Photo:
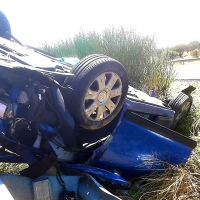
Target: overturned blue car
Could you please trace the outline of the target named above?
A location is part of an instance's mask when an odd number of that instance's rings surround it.
[[[76,172],[86,173],[90,176],[112,181],[123,186],[127,184],[126,180],[151,173],[157,169],[164,169],[167,163],[174,165],[186,162],[195,146],[196,142],[174,131],[176,127],[188,113],[192,105],[192,99],[191,92],[195,89],[191,86],[180,92],[173,98],[162,101],[128,85],[128,77],[124,68],[121,63],[105,55],[94,54],[86,57],[74,64],[45,52],[39,49],[24,45],[12,36],[9,23],[4,15],[0,12],[0,116],[0,141],[1,149],[0,162],[27,163],[29,167],[21,171],[21,175],[34,179],[41,176],[54,166],[62,175],[68,175]]]

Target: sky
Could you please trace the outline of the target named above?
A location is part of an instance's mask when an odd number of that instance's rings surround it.
[[[200,40],[200,25],[199,21],[200,17],[200,0],[0,0],[0,9],[7,17],[10,22],[13,35],[23,43],[34,46],[38,46],[46,41],[47,43],[52,44],[56,43],[59,40],[63,40],[67,37],[72,37],[81,30],[86,31],[94,30],[99,31],[108,28],[121,26],[134,29],[142,35],[155,35],[156,41],[158,47],[170,47],[182,43],[187,43],[196,40]]]

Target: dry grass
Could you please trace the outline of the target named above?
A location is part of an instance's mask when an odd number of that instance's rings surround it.
[[[161,174],[157,174],[155,173],[145,177],[142,177],[138,180],[132,180],[130,183],[130,191],[118,191],[118,196],[124,200],[182,200],[196,200],[200,199],[200,155],[198,150],[196,149],[192,154],[185,166],[180,165],[176,166],[169,165],[169,166],[165,172]]]
[[[19,174],[20,171],[28,167],[28,165],[23,163],[0,163],[0,174]]]
[[[186,200],[184,199],[198,200],[200,197],[200,158],[197,153],[194,152],[191,157],[187,164],[183,167],[184,166],[171,166],[162,174],[153,174],[149,176],[141,178],[139,182],[133,184],[131,188],[130,193],[137,192],[133,195],[129,196],[122,196],[123,199],[156,200]]]

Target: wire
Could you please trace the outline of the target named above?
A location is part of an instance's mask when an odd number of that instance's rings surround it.
[[[63,180],[57,167],[56,168],[57,172],[56,177],[59,183],[62,187],[66,189],[67,187],[67,186]]]
[[[18,123],[23,120],[25,120],[25,118],[15,118],[14,122],[14,126]],[[15,122],[15,120],[16,120],[16,121]]]
[[[62,124],[62,119],[58,112],[57,111],[53,106],[48,100],[46,97],[46,96],[45,94],[45,99],[50,106],[55,112],[59,118],[60,123],[59,124],[58,128],[60,128]]]
[[[16,118],[13,123],[12,122],[11,128],[14,128],[14,130],[17,124],[18,123],[23,120],[25,119],[23,118]],[[20,145],[21,144],[19,140],[13,135],[15,134],[10,134],[13,139]]]
[[[61,85],[59,84],[61,83],[59,83],[55,80],[53,76],[53,71],[52,74],[49,70],[49,72],[45,72],[37,71],[46,77],[49,78],[50,81],[52,81],[61,88],[63,89],[67,89],[74,90],[69,86],[65,87]]]

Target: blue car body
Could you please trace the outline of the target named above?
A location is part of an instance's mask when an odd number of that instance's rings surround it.
[[[164,169],[170,164],[175,165],[185,163],[196,145],[196,142],[167,128],[160,125],[142,117],[124,108],[117,125],[115,129],[112,134],[104,144],[94,151],[93,156],[89,160],[89,164],[117,173],[123,176],[128,178],[135,177],[148,174],[159,169]]]

